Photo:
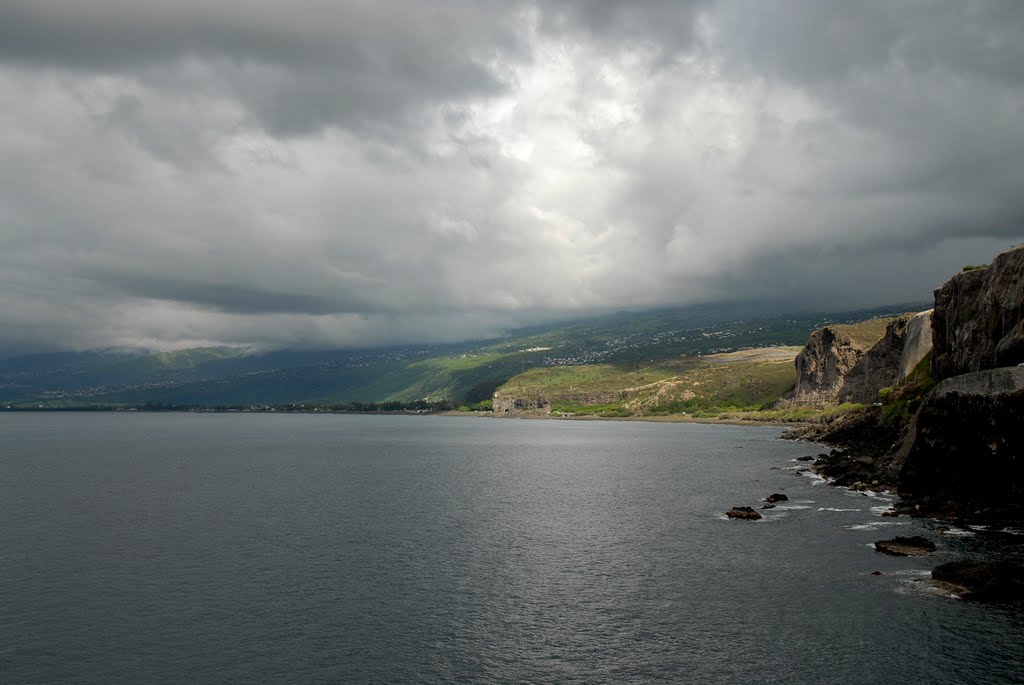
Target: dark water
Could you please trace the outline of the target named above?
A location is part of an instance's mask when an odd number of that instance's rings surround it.
[[[925,523],[881,518],[870,509],[887,503],[821,485],[785,469],[813,448],[775,440],[777,429],[673,424],[523,421],[426,417],[132,414],[0,414],[0,683],[521,682],[572,683],[1007,683],[1024,681],[1024,617],[1020,608],[984,607],[926,592],[914,581],[940,560],[986,552],[982,538],[942,536]],[[867,544],[888,534],[922,532],[940,544],[938,559],[913,560],[879,557]],[[725,508],[755,502],[778,490],[793,500],[756,524],[724,520]]]

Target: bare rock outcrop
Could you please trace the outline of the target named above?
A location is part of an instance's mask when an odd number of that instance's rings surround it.
[[[903,350],[899,363],[898,378],[902,379],[911,375],[922,360],[933,349],[932,322],[933,310],[927,310],[913,315],[907,325]]]
[[[545,397],[522,398],[495,393],[492,399],[492,412],[497,415],[510,415],[528,413],[526,412],[548,414],[552,411],[550,403]]]
[[[797,380],[793,400],[799,403],[828,405],[838,403],[847,377],[859,362],[866,351],[867,347],[857,343],[840,329],[832,326],[827,326],[812,332],[804,348],[796,358]]]
[[[968,600],[995,602],[1006,602],[1024,599],[1024,566],[1008,561],[983,562],[975,561],[956,561],[939,565],[932,570],[932,583],[941,589],[947,589]]]
[[[1024,246],[1019,246],[996,257],[990,266],[957,274],[935,292],[935,307],[933,317],[934,352],[932,366],[933,373],[938,380],[961,374],[1024,363]]]
[[[891,539],[876,541],[874,545],[877,552],[893,556],[925,556],[934,553],[937,549],[935,544],[926,538],[919,536],[912,536],[908,537],[898,536]]]
[[[1024,502],[1024,367],[1010,367],[954,376],[939,383],[925,398],[900,449],[883,462],[879,473],[888,480],[894,480],[907,494],[924,494],[991,507],[1008,506]]]
[[[742,520],[758,520],[762,518],[762,515],[749,506],[736,506],[725,513],[728,518]]]
[[[845,402],[870,403],[877,401],[881,389],[896,384],[910,373],[931,348],[931,311],[910,315],[905,315],[889,320],[880,339],[868,336],[857,339],[847,334],[844,326],[826,326],[812,333],[804,349],[796,358],[797,380],[793,401],[799,404],[826,406]]]
[[[862,354],[859,360],[847,374],[838,398],[839,402],[871,403],[879,400],[879,392],[882,388],[892,386],[900,379],[899,372],[906,342],[911,316],[905,315],[891,320],[888,324],[884,335],[876,344]]]

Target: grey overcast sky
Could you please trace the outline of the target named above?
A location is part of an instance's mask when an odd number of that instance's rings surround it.
[[[379,344],[486,336],[523,322],[625,308],[726,300],[790,299],[795,307],[844,307],[927,300],[933,288],[966,263],[984,262],[1024,238],[1024,3],[1017,0],[549,0],[407,0],[0,0],[0,350],[126,346],[166,348],[217,343],[266,346]]]

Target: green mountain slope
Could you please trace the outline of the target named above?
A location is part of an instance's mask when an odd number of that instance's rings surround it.
[[[795,347],[765,348],[704,356],[682,357],[646,363],[633,362],[533,369],[517,376],[497,390],[494,402],[496,410],[502,410],[516,399],[523,400],[527,407],[546,403],[555,414],[591,414],[610,416],[673,414],[714,415],[727,411],[763,410],[795,385],[796,375],[793,361],[801,348]]]
[[[426,345],[357,350],[287,350],[262,353],[240,348],[202,348],[166,353],[110,351],[44,354],[0,360],[0,406],[26,406],[141,405],[153,403],[195,406],[235,406],[301,403],[381,402],[391,400],[448,400],[471,403],[489,398],[496,388],[529,369],[571,367],[587,364],[636,364],[688,355],[711,354],[758,346],[803,344],[809,332],[825,323],[855,322],[912,308],[905,306],[836,314],[752,315],[749,307],[737,306],[695,307],[612,314],[573,322],[520,329],[494,340],[446,345]]]

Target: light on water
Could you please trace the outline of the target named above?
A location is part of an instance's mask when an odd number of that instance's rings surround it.
[[[1024,670],[1024,618],[1019,608],[975,605],[925,590],[919,581],[937,562],[982,553],[983,536],[941,535],[926,521],[879,520],[879,500],[828,487],[784,467],[814,447],[777,440],[779,429],[681,424],[479,420],[437,417],[183,414],[0,414],[0,681],[16,683],[329,682],[1002,683],[1019,681]],[[893,532],[928,535],[940,545],[935,558],[900,559],[877,555],[869,543]],[[774,491],[790,497],[757,522],[727,520],[722,514],[733,505],[758,505]]]

